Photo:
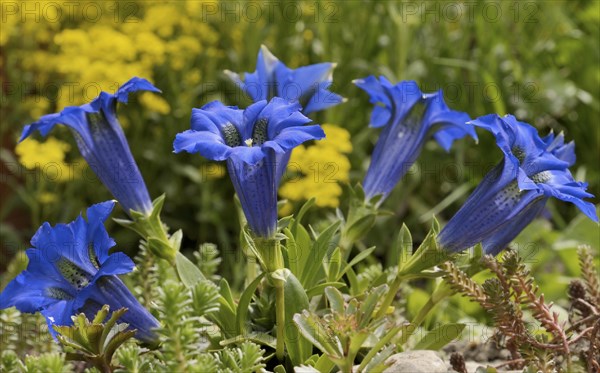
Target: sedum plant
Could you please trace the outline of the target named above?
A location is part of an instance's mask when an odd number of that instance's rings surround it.
[[[90,363],[101,371],[113,371],[114,367],[112,364],[113,356],[117,349],[136,334],[136,330],[127,330],[128,324],[118,323],[118,321],[128,310],[124,308],[112,312],[111,316],[107,319],[109,312],[109,306],[103,306],[91,321],[82,313],[73,317],[74,326],[52,326],[57,334],[57,338],[67,351],[66,359],[70,360],[83,361]]]

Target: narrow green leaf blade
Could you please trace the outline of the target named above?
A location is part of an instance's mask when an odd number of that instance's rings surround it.
[[[312,354],[312,343],[301,335],[294,321],[294,315],[308,309],[309,305],[308,298],[304,289],[296,277],[288,269],[283,270],[285,280],[284,287],[285,319],[285,341],[287,350],[291,360],[294,365],[299,365],[305,362]]]
[[[252,281],[244,291],[241,296],[237,308],[236,320],[237,330],[238,334],[246,334],[246,328],[248,311],[253,295],[265,274],[266,273],[262,273]]]
[[[455,323],[442,325],[430,331],[416,344],[414,349],[419,350],[439,350],[459,336],[465,327],[465,324]]]
[[[339,221],[332,224],[321,233],[314,244],[308,256],[301,280],[302,285],[306,288],[309,288],[315,285],[319,280],[318,274],[320,269],[322,269],[323,260],[331,247],[332,239],[339,228],[341,222]]]

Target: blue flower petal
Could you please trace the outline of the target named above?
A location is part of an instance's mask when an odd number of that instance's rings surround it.
[[[424,144],[432,133],[444,149],[448,151],[454,140],[470,135],[477,140],[474,128],[466,123],[470,118],[464,113],[451,110],[445,104],[441,91],[431,94],[423,94],[415,81],[403,81],[393,86],[384,76],[378,79],[372,76],[354,81],[357,86],[369,93],[371,103],[375,104],[371,118],[371,127],[383,127],[372,155],[368,171],[363,181],[363,186],[368,200],[379,194],[384,196],[379,203],[385,199],[418,158]]]
[[[56,341],[57,334],[53,328],[54,325],[59,326],[68,326],[73,324],[71,317],[75,315],[76,311],[74,306],[75,300],[70,300],[68,301],[60,301],[53,304],[47,308],[44,308],[41,312],[47,321],[48,329],[52,336]]]
[[[157,88],[153,85],[147,80],[142,78],[137,77],[133,77],[119,88],[115,94],[118,101],[123,103],[127,103],[129,94],[134,92],[141,91],[147,91],[161,93],[161,90]]]
[[[372,75],[362,79],[357,79],[353,81],[354,84],[369,94],[370,98],[370,102],[374,104],[378,103],[382,103],[384,107],[391,108],[392,106],[392,100],[388,93],[392,85],[384,76],[380,77],[379,80],[374,76]]]
[[[240,133],[244,131],[242,124],[242,113],[236,106],[226,106],[218,101],[214,101],[205,105],[200,109],[192,109],[191,128],[196,131],[208,131],[217,134],[222,133],[223,127],[229,124],[233,124]]]
[[[334,64],[328,63],[320,63],[312,65],[300,67],[294,70],[288,68],[284,65],[280,64],[276,67],[275,76],[277,82],[278,96],[283,98],[288,101],[300,101],[305,108],[305,113],[309,113],[306,110],[306,104],[313,99],[317,102],[324,102],[324,99],[329,92],[327,89],[331,84]],[[332,103],[328,105],[322,105],[325,109],[338,103]]]
[[[187,131],[177,134],[174,143],[174,150],[176,154],[183,151],[190,153],[199,153],[203,156],[211,160],[219,161],[226,160],[231,154],[232,148],[223,143],[222,137],[211,132],[203,131],[185,130]]]
[[[230,157],[238,161],[240,161],[250,165],[255,165],[262,160],[265,156],[263,149],[261,147],[245,146],[240,146],[232,149]]]
[[[565,145],[564,138],[564,134],[562,131],[556,138],[553,133],[551,133],[543,139],[547,146],[546,150],[554,155],[561,160],[567,162],[569,167],[574,165],[576,161],[575,148],[575,143],[572,141],[566,144]]]
[[[534,127],[518,120],[512,115],[501,117],[497,115],[488,115],[472,121],[473,125],[486,129],[494,134],[498,146],[504,152],[504,157],[499,165],[487,175],[461,208],[442,230],[438,236],[439,245],[451,251],[461,251],[479,242],[483,243],[486,252],[496,254],[504,248],[515,237],[542,211],[548,198],[552,197],[575,204],[584,214],[594,221],[598,221],[594,205],[583,198],[594,197],[586,191],[587,184],[574,181],[568,168],[575,160],[572,143],[565,145],[563,136],[555,137],[553,133],[542,139]]]
[[[305,114],[315,111],[322,110],[338,104],[343,101],[339,95],[332,94],[328,89],[332,82],[332,71],[335,65],[331,63],[322,63],[300,67],[296,69],[290,69],[280,61],[263,45],[258,54],[255,73],[245,73],[243,79],[237,74],[229,71],[225,73],[255,102],[274,99],[272,98],[279,97],[287,101],[298,102],[304,107]]]
[[[496,234],[482,240],[482,245],[485,253],[491,255],[495,256],[507,247],[513,239],[543,211],[546,203],[546,198],[541,198],[528,205],[516,215],[499,227]]]
[[[198,153],[212,160],[227,160],[229,173],[250,228],[256,234],[263,237],[271,237],[275,232],[277,225],[277,189],[293,148],[306,141],[324,138],[324,133],[318,125],[303,126],[311,121],[299,111],[301,107],[298,102],[291,102],[279,97],[275,97],[268,102],[260,101],[251,105],[245,110],[230,108],[218,103],[214,103],[194,111],[191,130],[178,134],[174,142],[175,152],[186,151],[192,153]]]
[[[331,92],[327,89],[320,88],[310,97],[303,110],[304,114],[309,114],[313,112],[321,111],[344,102],[344,98],[342,96],[335,93]]]
[[[77,313],[90,311],[83,306],[90,305],[97,310],[104,304],[109,304],[112,310],[124,307],[129,308],[128,315],[123,320],[129,323],[131,328],[138,328],[137,338],[147,341],[156,338],[150,329],[158,326],[157,321],[144,309],[116,276],[132,271],[134,262],[123,253],[115,253],[108,255],[108,250],[115,242],[107,236],[103,224],[114,205],[113,200],[92,206],[87,211],[87,221],[80,216],[74,221],[68,224],[58,224],[53,227],[46,222],[39,228],[31,241],[35,247],[26,251],[29,261],[27,269],[10,282],[0,296],[0,308],[15,306],[22,312],[32,313],[40,311],[46,318],[51,332],[54,337],[53,325],[72,325],[71,317]]]
[[[45,137],[56,124],[63,124],[71,129],[81,154],[98,177],[120,203],[128,214],[132,209],[144,213],[150,213],[152,206],[147,189],[137,165],[134,159],[122,129],[116,116],[116,107],[117,101],[126,102],[129,93],[141,90],[160,92],[146,80],[139,78],[133,78],[122,86],[114,95],[102,91],[97,99],[88,104],[77,106],[65,107],[60,113],[43,116],[38,121],[26,126],[23,131],[20,142],[37,130]]]
[[[106,260],[101,263],[101,267],[95,275],[93,281],[95,281],[103,276],[126,274],[134,270],[135,265],[133,261],[125,254],[121,252],[117,252],[108,256]]]
[[[286,152],[307,141],[314,140],[319,140],[325,138],[325,134],[321,127],[317,125],[310,126],[306,126],[297,128],[290,128],[285,130],[274,138],[272,141],[265,142],[264,146],[272,149],[279,153]]]
[[[60,289],[74,298],[74,292],[72,288],[46,259],[40,250],[33,249],[29,249],[25,252],[29,259],[27,270],[21,273],[9,283],[0,295],[0,309],[5,309],[9,307],[15,306],[19,311],[27,313],[34,313],[56,302],[56,300],[48,296],[47,288],[53,288]]]

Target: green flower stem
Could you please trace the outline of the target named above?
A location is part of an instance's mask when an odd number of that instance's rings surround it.
[[[385,297],[378,310],[376,314],[376,318],[380,318],[384,316],[389,308],[392,304],[397,293],[401,285],[408,277],[399,275],[398,275],[394,281],[390,286],[390,288]]]
[[[284,268],[284,262],[279,239],[273,238],[267,238],[255,237],[254,243],[264,269],[267,272],[269,281],[276,291],[276,302],[275,306],[276,310],[276,356],[279,361],[283,361],[285,344],[285,309],[284,286],[284,280],[273,275],[275,272]]]
[[[422,277],[424,271],[442,263],[448,259],[450,255],[438,247],[435,237],[437,233],[435,229],[432,229],[421,245],[411,257],[407,261],[400,263],[397,275],[383,301],[376,315],[378,317],[383,317],[386,313],[388,308],[392,305],[394,298],[403,282],[410,279]]]
[[[445,283],[443,282],[438,285],[436,289],[428,300],[411,322],[410,326],[407,328],[403,328],[399,340],[398,345],[401,347],[423,322],[435,306],[436,306],[443,300],[450,296],[455,292]]]
[[[350,253],[354,244],[365,236],[371,229],[374,225],[378,215],[384,215],[385,212],[378,211],[376,201],[366,201],[361,188],[357,187],[355,191],[353,189],[346,221],[342,229],[339,244],[343,254],[344,260],[348,261]]]
[[[285,312],[284,285],[283,280],[274,280],[275,284],[276,294],[276,336],[277,340],[276,345],[276,356],[279,361],[283,361],[284,356],[285,334],[284,336],[285,328]]]

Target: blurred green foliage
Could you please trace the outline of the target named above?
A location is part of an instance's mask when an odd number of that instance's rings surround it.
[[[353,79],[380,73],[392,80],[415,79],[424,91],[444,90],[448,105],[476,117],[490,113],[514,113],[519,119],[532,123],[543,133],[563,131],[577,143],[576,178],[589,181],[591,194],[600,195],[598,160],[600,96],[600,3],[596,1],[564,1],[513,2],[395,1],[213,2],[121,2],[134,5],[116,9],[102,3],[105,18],[96,23],[79,14],[60,22],[18,17],[3,34],[1,49],[2,111],[2,205],[0,209],[2,256],[9,257],[24,247],[41,221],[69,221],[86,206],[112,197],[90,173],[69,183],[36,180],[36,174],[20,169],[13,151],[22,126],[43,114],[62,110],[58,87],[88,79],[70,72],[64,65],[77,62],[65,45],[65,30],[78,29],[93,34],[94,27],[107,27],[131,38],[138,53],[123,67],[121,57],[107,48],[102,79],[115,82],[125,71],[147,76],[161,89],[170,109],[167,113],[137,99],[120,109],[129,142],[153,197],[167,193],[163,217],[168,225],[185,233],[184,247],[194,248],[203,242],[217,242],[223,257],[222,273],[234,283],[241,285],[243,257],[236,244],[238,225],[230,182],[211,173],[208,163],[197,156],[171,153],[175,134],[188,128],[191,110],[217,98],[228,104],[248,105],[249,101],[225,77],[221,70],[253,71],[259,46],[265,43],[275,55],[291,67],[325,61],[338,62],[332,90],[348,98],[348,102],[313,116],[317,123],[334,123],[351,131],[354,150],[349,156],[352,166],[351,182],[359,182],[363,175],[379,131],[367,127],[371,110],[368,97],[351,84]],[[384,258],[390,230],[395,232],[404,221],[411,229],[416,242],[422,239],[433,214],[443,222],[452,215],[487,170],[501,159],[491,137],[483,133],[478,146],[469,140],[460,140],[449,154],[430,141],[415,165],[383,206],[396,214],[379,220],[368,246],[377,245],[377,254]],[[160,38],[165,45],[165,59],[144,50],[135,26]],[[563,229],[576,214],[571,205],[551,203],[552,223]],[[134,253],[138,244],[130,231],[108,227],[122,250]],[[67,129],[56,129],[52,135],[73,145],[66,161],[81,161]],[[201,46],[197,52],[185,47],[169,52],[169,48],[185,36],[192,36]],[[60,197],[48,204],[30,196],[48,191]],[[326,218],[333,210],[322,209],[310,218]],[[44,105],[30,105],[35,97],[45,97]],[[6,11],[10,1],[1,1]],[[9,263],[3,259],[0,270]],[[46,63],[50,70],[39,70]],[[48,179],[41,170],[37,175]]]

